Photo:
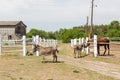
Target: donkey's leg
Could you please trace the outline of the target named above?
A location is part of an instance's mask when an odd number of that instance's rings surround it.
[[[43,54],[43,57],[42,62],[45,62],[45,58]]]
[[[78,51],[78,59],[80,56],[80,51]]]
[[[80,50],[80,57],[82,57],[81,53],[82,53]]]
[[[57,55],[55,56],[56,60],[55,62],[57,62]]]
[[[76,50],[74,48],[74,58],[76,58]]]
[[[53,62],[57,62],[57,55],[53,55]]]
[[[58,52],[57,48],[55,54],[54,52],[55,58],[55,62],[57,62],[57,56],[56,52]]]
[[[53,57],[53,63],[55,59],[55,58],[54,54]]]

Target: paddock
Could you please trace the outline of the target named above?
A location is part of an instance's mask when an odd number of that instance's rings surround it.
[[[16,52],[13,53],[15,54],[5,54],[0,56],[0,65],[1,63],[0,72],[0,79],[3,80],[10,80],[8,79],[19,80],[21,79],[26,80],[38,80],[36,79],[45,80],[66,80],[70,79],[75,80],[79,79],[88,80],[119,80],[120,78],[117,76],[119,76],[118,72],[114,72],[119,70],[116,70],[120,68],[120,67],[116,67],[120,65],[120,58],[119,51],[120,53],[119,47],[120,45],[114,44],[112,44],[110,45],[111,49],[110,54],[111,52],[111,56],[103,56],[93,57],[93,46],[89,46],[91,47],[91,51],[89,55],[86,56],[82,55],[83,56],[82,58],[74,59],[73,56],[73,50],[70,45],[70,43],[64,44],[66,43],[62,43],[58,42],[61,44],[58,44],[59,51],[60,51],[58,55],[58,63],[53,63],[49,61],[45,63],[41,63],[41,57],[33,56],[25,56],[24,58],[21,51],[21,56],[17,54],[20,54]],[[46,59],[51,60],[51,56]],[[105,72],[103,71],[104,69],[109,71],[109,72],[105,71]],[[27,45],[27,46],[32,47],[31,45]],[[102,52],[102,48],[101,46],[101,50]],[[108,65],[109,63],[109,67]],[[29,70],[29,74],[28,72]],[[116,66],[113,66],[114,65]],[[110,71],[109,70],[110,68]]]

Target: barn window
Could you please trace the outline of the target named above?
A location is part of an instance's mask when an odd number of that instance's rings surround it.
[[[12,35],[8,35],[8,40],[11,40],[12,39]]]

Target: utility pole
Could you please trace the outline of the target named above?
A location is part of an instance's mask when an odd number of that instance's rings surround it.
[[[89,17],[87,15],[86,27],[85,31],[88,37],[88,31],[89,33],[88,29],[89,31],[88,27]]]
[[[94,0],[92,0],[91,11],[91,22],[90,29],[90,33],[89,37],[92,38],[92,34],[93,26],[93,10],[94,4]]]

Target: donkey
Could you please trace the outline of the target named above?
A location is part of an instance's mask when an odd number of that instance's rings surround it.
[[[43,57],[43,62],[45,59],[45,57],[43,56],[52,55],[53,57],[53,62],[57,62],[57,56],[56,51],[58,53],[59,52],[57,48],[55,47],[43,47],[39,45],[34,45],[33,50],[33,52],[39,51],[40,53]]]
[[[76,58],[76,54],[78,53],[78,58],[81,57],[81,54],[83,46],[82,44],[78,45],[74,45],[73,50],[74,48],[74,58]]]

